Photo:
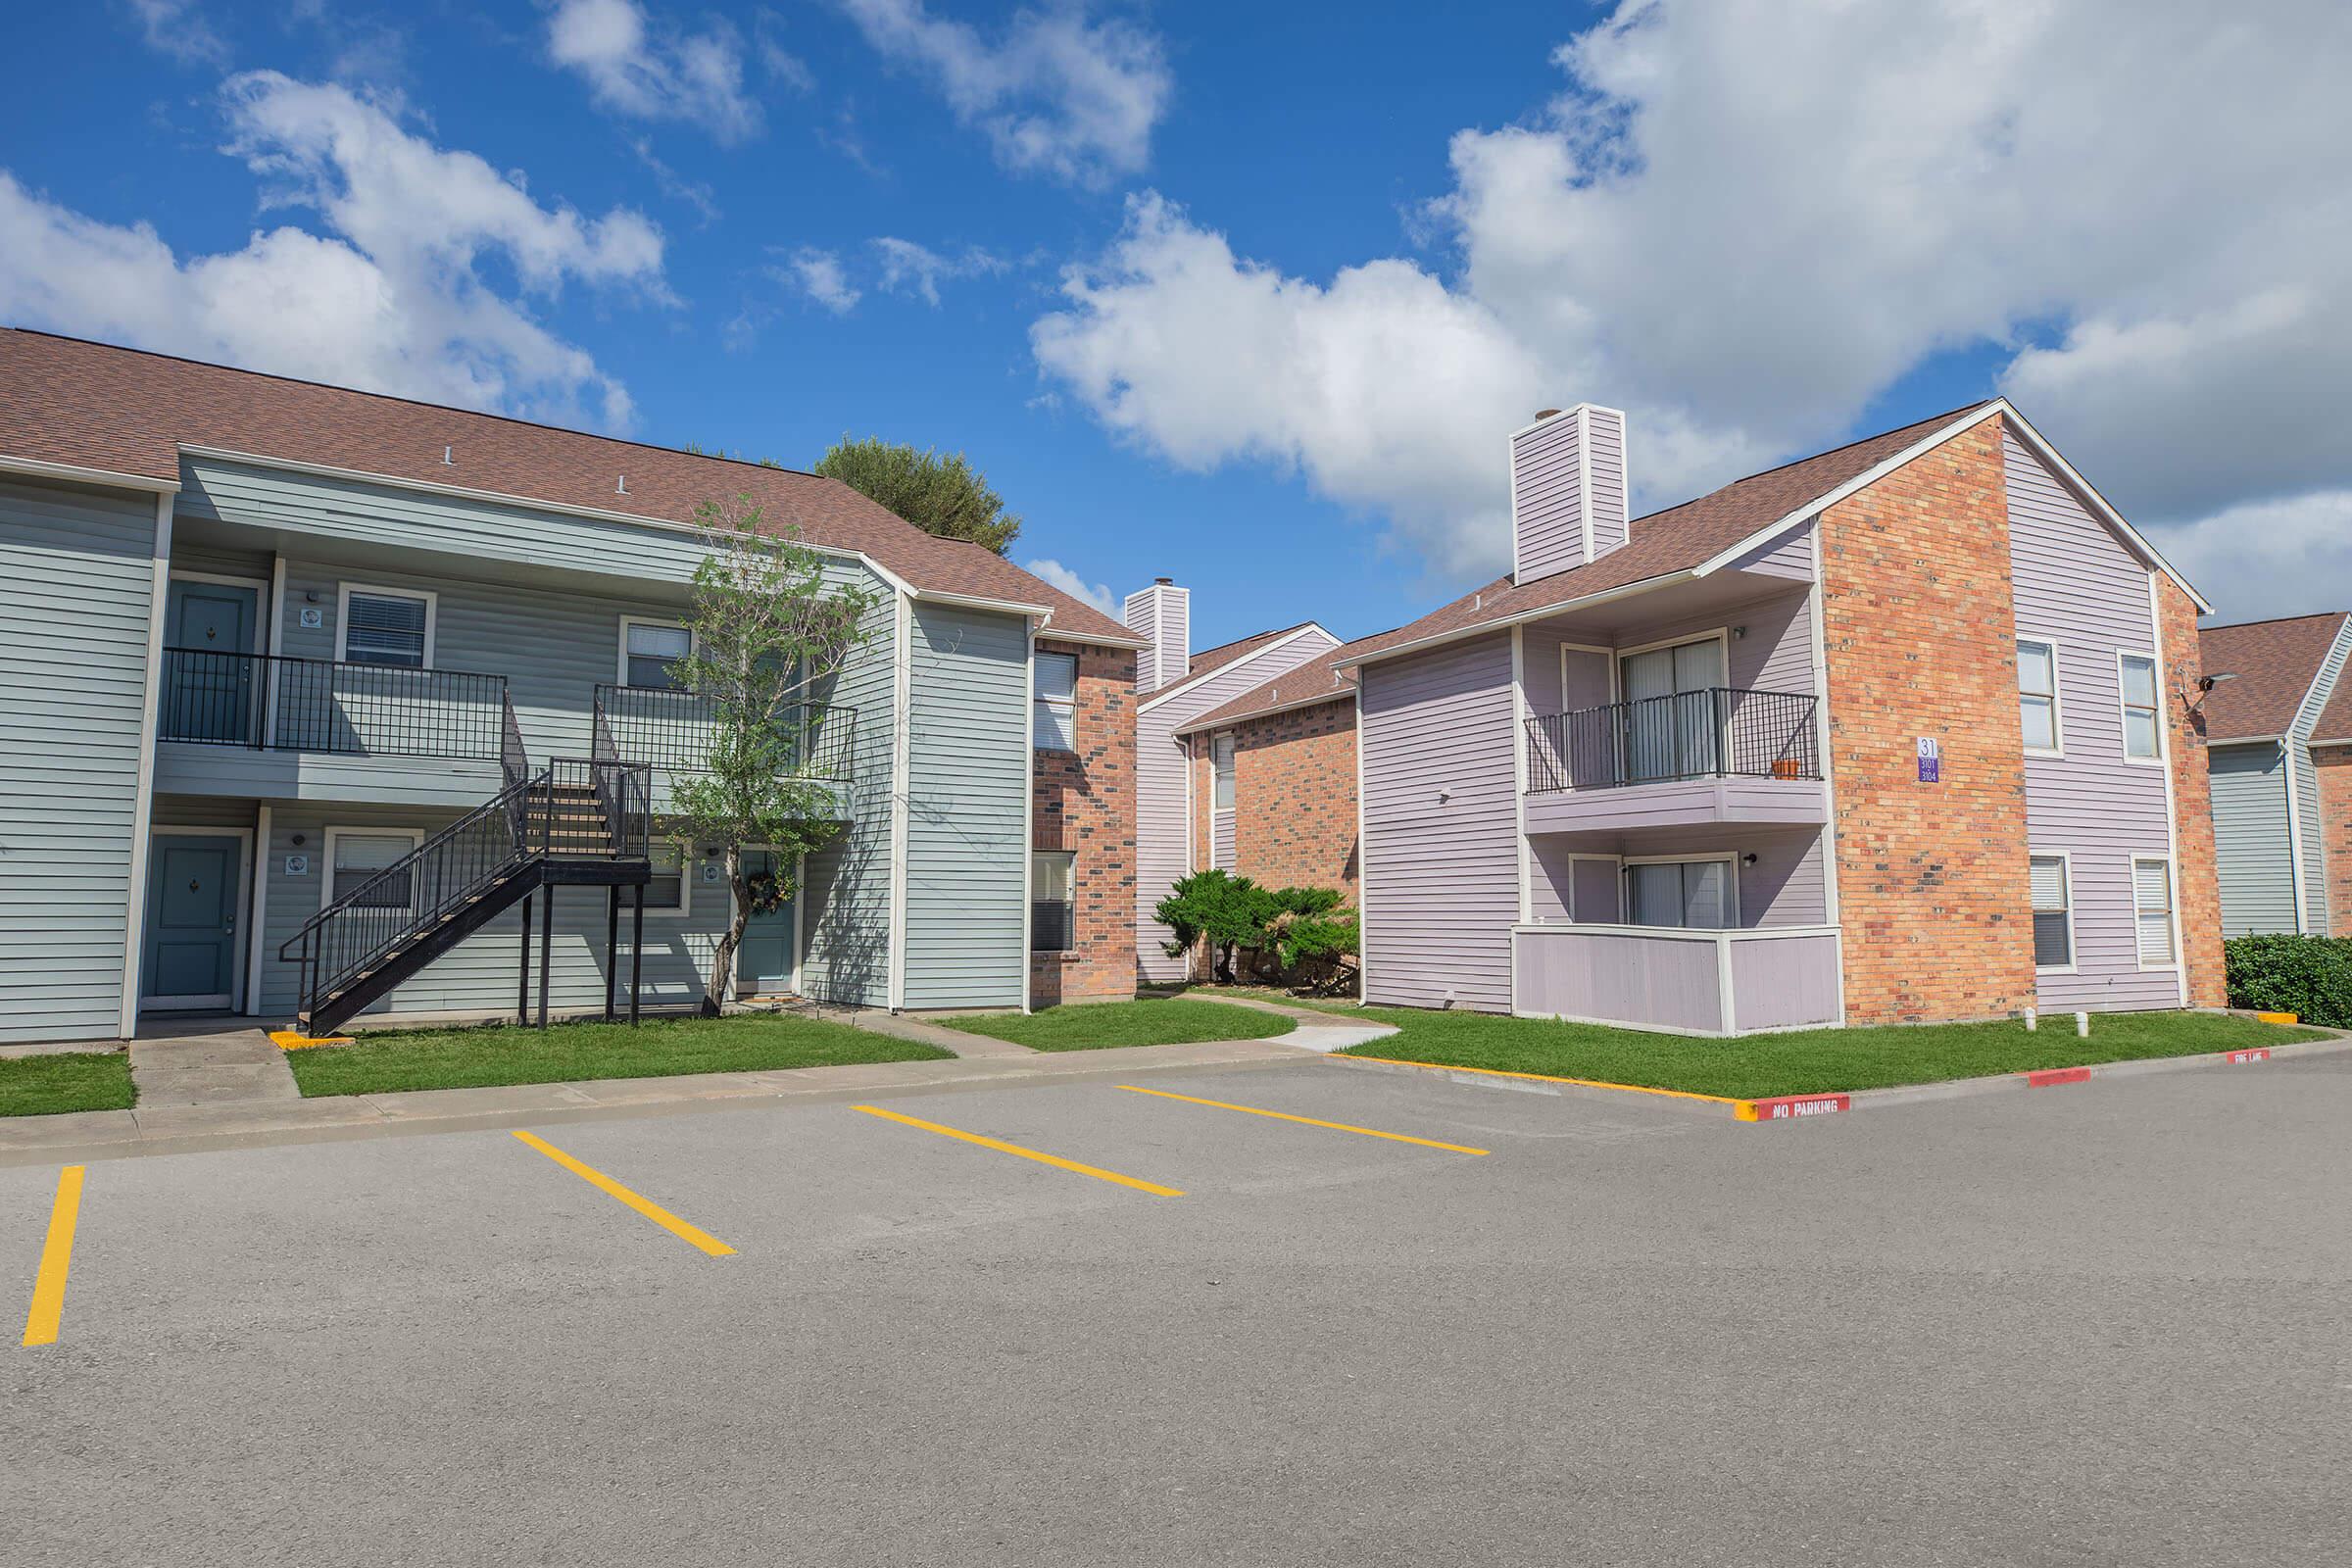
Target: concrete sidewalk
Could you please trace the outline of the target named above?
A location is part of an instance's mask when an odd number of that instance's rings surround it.
[[[1215,1042],[1077,1052],[973,1055],[957,1059],[848,1065],[305,1099],[230,1101],[0,1119],[0,1167],[480,1129],[755,1106],[789,1100],[819,1100],[1220,1066],[1295,1064],[1300,1057],[1294,1038]]]

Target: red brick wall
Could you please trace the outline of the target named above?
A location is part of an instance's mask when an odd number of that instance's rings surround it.
[[[1860,1024],[1999,1015],[2034,1004],[2025,782],[2017,710],[2015,634],[2000,419],[1988,418],[1826,512],[1821,542],[1836,843],[1848,1020]],[[1916,740],[1933,735],[1941,746],[1941,783],[1918,781]]]
[[[1032,1004],[1040,1007],[1063,1002],[1132,997],[1135,989],[1136,807],[1135,653],[1040,639],[1038,651],[1077,655],[1078,678],[1073,718],[1074,753],[1034,751],[1032,845],[1038,849],[1074,851],[1075,948],[1071,953],[1031,955]]]
[[[1265,887],[1318,886],[1339,888],[1352,906],[1356,896],[1358,871],[1355,711],[1352,698],[1252,719],[1235,725],[1236,870]]]
[[[2330,935],[2352,937],[2352,746],[2322,746],[2312,752],[2317,766],[2324,846],[2324,863]]]
[[[2177,853],[2177,894],[2189,1005],[2226,1005],[2218,866],[2203,716],[2193,709],[2202,672],[2195,605],[2172,579],[2160,576],[2157,583],[2159,631],[2165,663],[2159,693],[2167,708]]]

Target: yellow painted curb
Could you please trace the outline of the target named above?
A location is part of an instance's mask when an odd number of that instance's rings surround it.
[[[289,1052],[298,1050],[328,1046],[347,1046],[355,1043],[351,1037],[308,1037],[291,1030],[270,1031],[269,1038],[283,1051]]]
[[[2275,1012],[2260,1012],[2256,1014],[2259,1021],[2272,1024],[2294,1025],[2299,1023],[2299,1014],[2287,1011],[2277,1011]]]
[[[1467,1073],[1509,1079],[1546,1082],[1716,1103],[1735,1104],[1741,1103],[1733,1098],[1594,1080],[1447,1064],[1335,1054],[1324,1058],[1333,1061],[1369,1061],[1438,1071]]]

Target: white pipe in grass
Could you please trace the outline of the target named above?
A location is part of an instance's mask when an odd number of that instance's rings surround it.
[[[2077,1011],[2075,1015],[2078,1037],[2087,1038],[2090,1032],[2090,1018],[2087,1011]]]
[[[2036,1032],[2038,1024],[2037,1009],[2030,1006],[2023,1009],[2023,1019],[2025,1028],[2030,1032]]]

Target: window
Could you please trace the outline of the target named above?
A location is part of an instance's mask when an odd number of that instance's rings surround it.
[[[624,685],[637,688],[677,689],[676,667],[691,653],[691,634],[686,627],[671,623],[625,619],[621,621],[623,640],[622,676]]]
[[[1629,862],[1625,868],[1627,916],[1632,924],[1698,929],[1726,929],[1732,926],[1732,864],[1728,858]]]
[[[1037,851],[1032,854],[1031,884],[1031,950],[1037,952],[1065,952],[1074,950],[1074,851]]]
[[[690,888],[687,848],[681,841],[656,838],[648,846],[653,874],[644,894],[647,912],[673,915],[689,913]]]
[[[1074,751],[1074,704],[1078,662],[1075,655],[1039,653],[1034,656],[1033,745],[1038,749],[1066,752]]]
[[[419,835],[405,830],[377,831],[329,830],[330,870],[325,889],[325,904],[336,904],[366,889],[366,896],[357,901],[358,907],[405,909],[413,905],[412,879],[406,871],[378,882],[378,876],[416,850]]]
[[[2036,968],[2047,970],[2072,969],[2075,955],[2072,948],[2070,867],[2064,856],[2034,856],[2030,860],[2034,951]]]
[[[1625,778],[1634,781],[1695,777],[1720,772],[1723,718],[1715,690],[1728,686],[1726,643],[1718,634],[1701,639],[1621,657],[1618,675],[1625,704],[1623,742]]]
[[[431,662],[433,595],[345,585],[342,591],[342,660],[348,662],[413,668],[426,668]]]
[[[2130,760],[2157,760],[2162,757],[2155,660],[2145,656],[2124,654],[2119,659],[2125,756]]]
[[[1236,744],[1235,737],[1229,733],[1214,736],[1211,745],[1212,776],[1212,810],[1229,811],[1235,808],[1235,783]]]
[[[2163,858],[2134,858],[2131,864],[2139,966],[2143,968],[2165,968],[2175,964],[2171,862]]]
[[[2060,750],[2060,735],[2055,644],[2021,640],[2018,644],[2019,686],[2024,746],[2028,752],[2054,754]]]

